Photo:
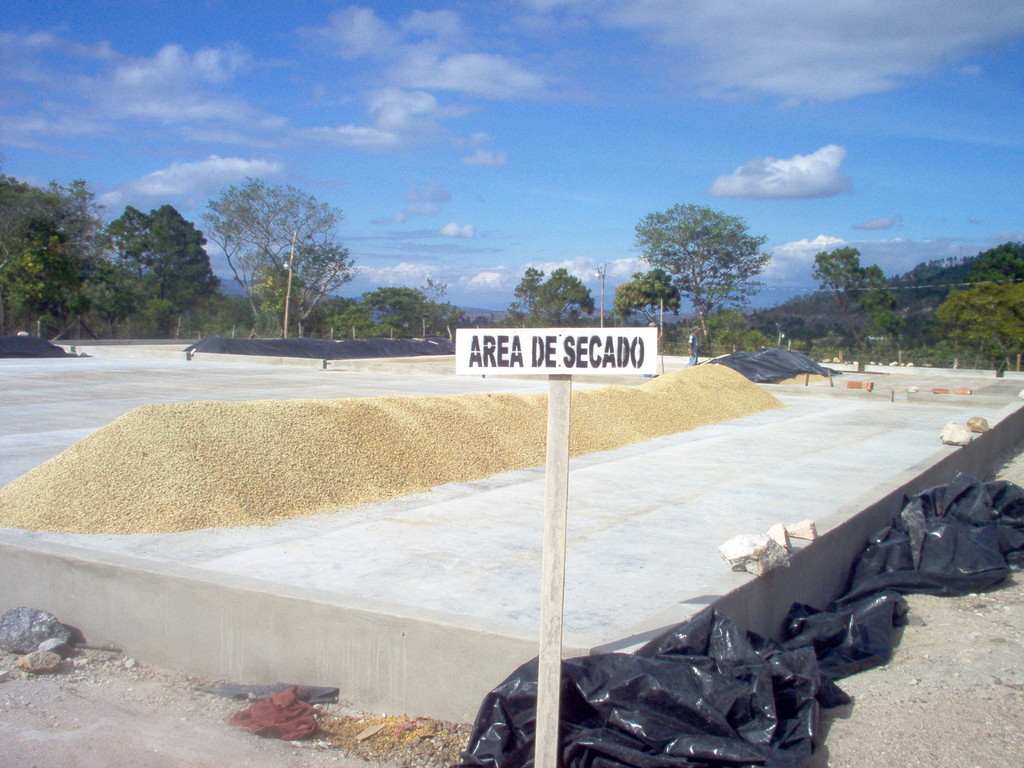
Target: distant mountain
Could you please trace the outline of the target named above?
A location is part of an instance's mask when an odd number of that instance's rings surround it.
[[[890,278],[886,281],[897,299],[897,311],[908,327],[919,327],[932,318],[935,310],[945,299],[949,292],[965,283],[978,256],[929,261],[918,265],[905,274]],[[794,297],[779,305],[751,313],[751,321],[755,327],[770,335],[780,332],[805,338],[817,338],[825,335],[831,330],[841,330],[842,324],[834,297],[830,292],[819,290]]]

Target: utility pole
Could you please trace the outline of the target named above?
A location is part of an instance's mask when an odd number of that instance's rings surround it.
[[[595,276],[600,278],[601,282],[601,292],[600,315],[600,327],[604,327],[605,290],[606,265],[601,265],[596,271]]]
[[[292,277],[294,253],[297,236],[297,229],[293,233],[293,238],[288,262],[284,265],[287,271],[287,278],[286,293],[284,305],[284,312],[282,338],[287,339],[288,333],[289,308]]]

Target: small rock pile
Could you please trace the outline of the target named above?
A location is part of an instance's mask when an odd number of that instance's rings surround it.
[[[46,674],[60,670],[66,657],[72,654],[78,634],[76,630],[63,624],[51,613],[25,607],[18,607],[7,611],[0,618],[0,650],[20,656],[16,667],[32,674]]]

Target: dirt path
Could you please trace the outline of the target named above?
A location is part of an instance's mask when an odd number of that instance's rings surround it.
[[[1015,768],[1024,767],[1024,574],[1014,573],[1003,585],[987,592],[952,598],[908,595],[910,624],[905,627],[890,664],[842,680],[839,685],[854,698],[853,704],[826,712],[823,720],[824,744],[810,764],[810,768]],[[1024,486],[1024,456],[1019,456],[1001,469],[997,477]]]

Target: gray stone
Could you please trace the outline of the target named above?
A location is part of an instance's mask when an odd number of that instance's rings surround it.
[[[37,650],[42,651],[47,651],[59,654],[62,658],[66,658],[73,653],[73,647],[60,639],[55,637],[46,640],[40,643]]]
[[[27,654],[37,649],[40,643],[51,638],[55,638],[70,645],[74,634],[70,628],[60,623],[56,617],[47,612],[25,607],[19,607],[6,611],[0,619],[0,649],[14,654]]]

